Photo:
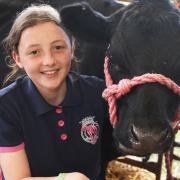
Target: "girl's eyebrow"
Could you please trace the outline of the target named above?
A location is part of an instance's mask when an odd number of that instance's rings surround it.
[[[41,44],[32,44],[28,46],[27,49],[41,46]],[[53,44],[59,42],[63,42],[64,44],[65,40],[61,39],[57,39],[59,40],[55,40],[50,43],[51,44]]]
[[[39,44],[32,44],[27,47],[29,50],[29,48],[38,47],[41,45]]]
[[[59,42],[63,42],[64,44],[65,40],[61,39],[57,39],[59,40],[52,41],[51,44],[53,44]]]

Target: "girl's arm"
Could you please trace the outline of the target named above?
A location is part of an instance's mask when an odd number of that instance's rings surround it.
[[[31,177],[31,174],[29,165],[26,154],[24,149],[22,149],[22,150],[14,152],[10,152],[0,153],[0,162],[2,171],[5,178],[5,180],[45,180],[58,180],[57,177]],[[72,172],[74,173],[69,173],[65,176],[64,180],[90,180],[86,176],[82,174],[77,172]]]
[[[0,153],[0,163],[3,174],[5,178],[5,180],[19,180],[26,177],[30,177],[31,175],[29,165],[26,154],[24,149],[14,152],[6,152]]]

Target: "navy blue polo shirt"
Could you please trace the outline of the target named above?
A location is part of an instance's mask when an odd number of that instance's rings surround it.
[[[102,98],[102,92],[105,86],[103,81],[95,77],[86,76],[69,74],[66,80],[67,82],[67,93],[62,103],[56,107],[47,103],[40,94],[31,80],[26,76],[19,79],[4,89],[0,90],[0,152],[15,151],[25,148],[31,171],[33,177],[44,177],[55,176],[62,172],[81,172],[88,176],[92,180],[100,179],[99,175],[101,170],[102,162],[107,159],[113,154],[111,146],[112,144],[112,137],[111,139],[112,128],[107,117],[107,113],[104,101]]]

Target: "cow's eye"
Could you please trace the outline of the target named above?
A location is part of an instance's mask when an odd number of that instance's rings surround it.
[[[120,65],[115,64],[117,65],[114,65],[114,69],[117,71],[120,71],[122,69],[118,66]]]
[[[117,64],[111,61],[109,65],[110,74],[112,75],[112,79],[116,82],[119,82],[120,79],[129,78],[131,77],[131,75],[127,68],[121,64]]]
[[[113,71],[119,72],[123,72],[124,71],[123,67],[118,64],[117,64],[110,62],[110,66],[112,67]]]

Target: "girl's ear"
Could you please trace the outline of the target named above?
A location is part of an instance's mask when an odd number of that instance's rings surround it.
[[[75,49],[75,41],[73,37],[72,43],[71,47],[72,46],[71,50],[72,48],[72,57],[71,57],[73,60]]]
[[[19,68],[23,68],[23,66],[20,60],[20,58],[16,51],[13,51],[12,53],[12,57],[13,59],[19,67]]]

